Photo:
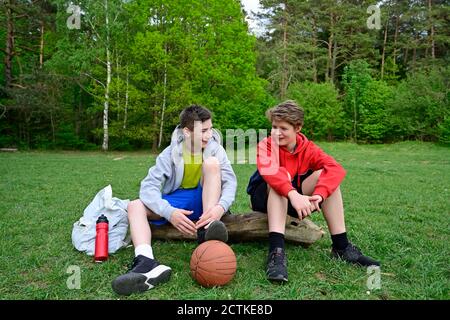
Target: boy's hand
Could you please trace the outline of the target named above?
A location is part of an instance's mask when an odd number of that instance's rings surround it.
[[[194,212],[182,209],[177,209],[175,210],[174,210],[171,217],[170,222],[173,226],[181,232],[187,235],[195,235],[196,233],[196,228],[194,222],[189,219],[186,215],[190,215]]]
[[[314,204],[310,202],[310,197],[299,194],[296,190],[293,190],[288,193],[288,197],[293,207],[297,212],[300,220],[301,220],[311,214],[311,213],[315,208]]]
[[[220,220],[224,212],[224,210],[222,206],[217,204],[209,209],[205,212],[202,215],[198,221],[197,220],[196,227],[198,229],[205,225],[205,229],[207,229],[210,223],[215,220]]]
[[[309,201],[313,204],[315,211],[316,209],[319,213],[321,210],[319,205],[323,200],[322,196],[318,195],[313,195],[309,197]]]

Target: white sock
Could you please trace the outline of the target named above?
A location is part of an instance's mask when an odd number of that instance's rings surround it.
[[[135,247],[135,256],[142,255],[149,258],[154,259],[152,247],[148,244],[142,244]]]

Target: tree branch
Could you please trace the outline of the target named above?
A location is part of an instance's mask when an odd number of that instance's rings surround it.
[[[81,89],[93,97],[97,97],[93,94],[82,85],[79,80],[75,79],[75,81]]]
[[[17,88],[24,89],[28,88],[19,84],[11,83],[10,86],[19,87]]]
[[[103,88],[106,88],[106,85],[100,81],[89,74],[87,73],[82,73],[82,74],[87,76],[95,81],[99,84],[103,86]]]
[[[18,48],[20,48],[33,53],[37,53],[37,51],[31,48],[25,46],[19,45],[15,46]]]
[[[102,38],[97,31],[91,20],[92,19],[87,18],[86,19],[90,25],[92,30],[98,38],[98,40],[102,42],[103,43],[105,43]]]
[[[116,21],[121,12],[120,12],[122,9],[122,3],[121,3],[118,11],[116,15],[113,20],[112,24],[114,24]]]
[[[0,105],[2,108],[3,106],[3,111],[0,116],[0,119],[4,117],[3,116],[6,114],[7,109],[5,105],[1,104]]]
[[[96,56],[96,60],[98,60],[98,61],[106,66],[107,66],[107,63],[99,58],[97,57]]]

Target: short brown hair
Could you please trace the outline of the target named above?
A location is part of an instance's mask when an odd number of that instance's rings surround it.
[[[183,110],[180,115],[180,127],[182,128],[186,127],[190,130],[193,131],[194,129],[194,125],[195,121],[199,121],[203,122],[209,119],[211,119],[212,116],[210,111],[206,108],[198,105],[191,105]]]
[[[295,127],[303,126],[304,122],[304,112],[303,108],[298,105],[294,100],[287,100],[268,110],[267,109],[266,115],[270,122],[274,121],[285,121],[294,126]]]

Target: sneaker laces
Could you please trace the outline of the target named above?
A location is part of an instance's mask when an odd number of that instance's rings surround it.
[[[271,252],[269,260],[269,266],[271,267],[279,264],[283,264],[284,266],[284,254],[282,251],[278,251],[274,250],[275,251]]]
[[[136,267],[140,260],[138,257],[135,257],[132,262],[128,265],[128,269],[127,272],[129,272]]]
[[[349,244],[350,246],[350,250],[352,250],[354,252],[358,253],[358,255],[362,255],[362,253],[360,249],[358,249],[360,248],[356,246],[351,243]]]

